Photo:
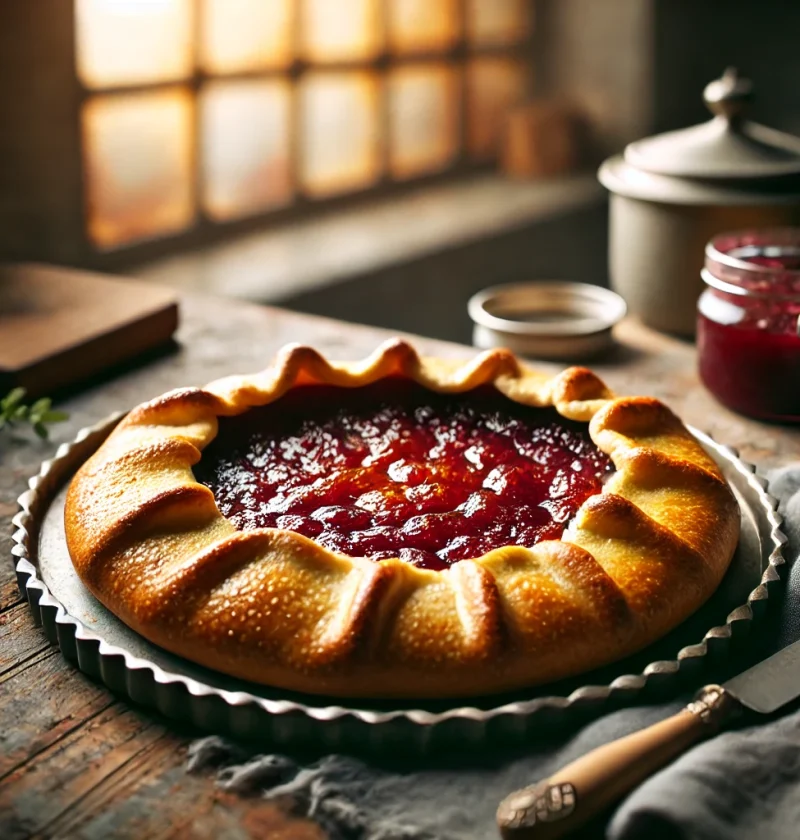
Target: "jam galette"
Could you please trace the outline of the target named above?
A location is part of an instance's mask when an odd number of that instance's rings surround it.
[[[155,644],[207,666],[249,680],[318,694],[371,697],[455,697],[497,692],[559,679],[625,656],[660,637],[701,605],[720,583],[738,541],[738,507],[717,466],[674,414],[653,398],[615,398],[591,371],[574,367],[553,378],[531,371],[506,351],[489,351],[466,363],[421,357],[405,342],[393,341],[361,363],[329,363],[309,347],[289,346],[263,374],[219,380],[203,389],[177,390],[133,410],[74,478],[67,496],[66,533],[73,564],[86,585],[118,617]]]

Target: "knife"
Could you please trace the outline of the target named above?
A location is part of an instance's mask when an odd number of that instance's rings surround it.
[[[652,774],[698,742],[716,733],[746,709],[764,715],[770,714],[800,696],[800,640],[722,684],[704,686],[686,707],[675,715],[649,727],[597,748],[566,766],[547,779],[512,793],[499,804],[496,821],[504,840],[551,840],[562,837],[579,827],[636,787]]]

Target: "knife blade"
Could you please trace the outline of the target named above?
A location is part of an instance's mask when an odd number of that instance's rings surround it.
[[[800,640],[720,685],[706,685],[685,708],[668,719],[597,748],[558,771],[551,777],[512,793],[499,804],[496,823],[504,840],[553,840],[573,831],[640,784],[648,777],[699,741],[712,736],[747,709],[762,715],[771,714],[800,696]]]
[[[753,711],[762,714],[770,714],[800,696],[800,641],[797,641],[724,683],[722,688],[734,697],[740,704]]]

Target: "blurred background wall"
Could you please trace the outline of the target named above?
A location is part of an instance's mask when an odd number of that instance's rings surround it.
[[[800,4],[789,0],[706,0],[536,0],[530,3],[534,23],[522,42],[531,74],[528,99],[570,109],[581,117],[580,153],[567,171],[537,178],[510,179],[487,163],[477,171],[457,171],[446,182],[420,185],[407,192],[336,202],[319,210],[303,206],[281,215],[223,226],[205,225],[182,239],[156,238],[143,249],[93,248],[87,241],[86,151],[81,140],[80,108],[87,94],[76,77],[74,0],[0,0],[0,260],[43,260],[137,275],[188,290],[196,288],[394,328],[466,341],[470,329],[463,306],[471,293],[488,285],[520,279],[559,278],[606,284],[607,201],[593,174],[598,162],[635,138],[705,120],[701,89],[731,64],[756,84],[752,118],[785,130],[800,132],[799,50]],[[309,267],[309,251],[317,241],[331,255]],[[339,5],[342,16],[351,2]]]

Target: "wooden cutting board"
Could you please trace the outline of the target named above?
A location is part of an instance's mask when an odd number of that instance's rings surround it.
[[[148,283],[58,267],[35,264],[0,265],[0,396],[16,385],[25,387],[28,397],[54,394],[168,342],[178,324],[178,306],[176,296],[171,290]]]

